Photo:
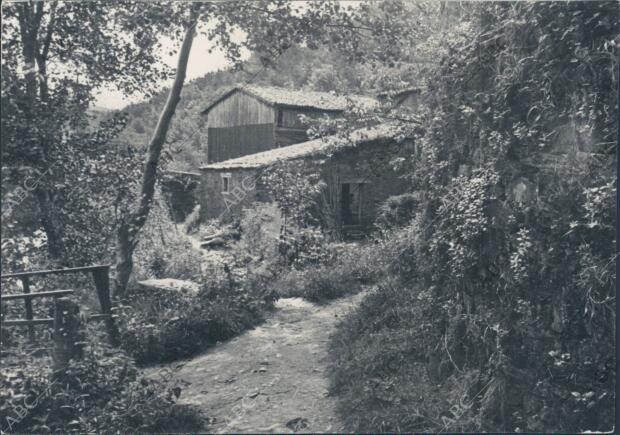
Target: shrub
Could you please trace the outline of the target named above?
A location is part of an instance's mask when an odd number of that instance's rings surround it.
[[[332,245],[324,249],[326,253],[324,261],[316,265],[309,265],[302,269],[291,269],[284,273],[274,282],[273,286],[281,297],[302,297],[312,302],[323,303],[350,294],[358,292],[362,285],[372,282],[373,271],[364,260],[368,259],[368,249],[359,245],[346,245]]]
[[[244,209],[240,219],[239,226],[240,237],[238,241],[231,246],[231,253],[237,264],[243,267],[250,267],[265,263],[275,265],[278,261],[278,239],[281,222],[280,210],[273,204],[254,203],[251,207]]]
[[[562,217],[558,216],[543,234],[504,225],[500,235],[515,242],[498,244],[499,254],[476,258],[449,247],[459,246],[466,234],[447,238],[442,232],[448,229],[454,233],[454,215],[439,220],[431,238],[414,225],[393,232],[384,243],[392,248],[378,253],[390,274],[383,276],[377,291],[368,296],[357,311],[345,318],[333,340],[331,350],[333,391],[339,395],[339,408],[352,430],[376,432],[403,431],[435,432],[442,431],[479,431],[502,427],[509,421],[512,428],[603,428],[611,424],[613,372],[613,356],[604,350],[614,318],[583,299],[583,295],[598,294],[598,301],[613,287],[608,258],[613,255],[609,248],[595,254],[592,250],[598,237],[613,232],[606,223],[613,220],[609,185],[587,189],[592,194],[582,198],[584,211],[573,210],[575,221],[561,225]],[[556,248],[569,249],[574,242],[579,253],[570,266],[572,287],[554,293],[548,284],[559,272],[564,280],[567,269],[557,266],[542,270],[538,264],[554,264]],[[548,210],[562,210],[563,195],[548,201]],[[445,252],[439,254],[436,242],[447,239]],[[478,219],[478,214],[467,212],[457,219]],[[457,276],[445,272],[451,268],[461,274]],[[584,318],[580,313],[593,311],[591,317]],[[464,195],[458,195],[470,206],[472,202]],[[479,275],[476,280],[471,274],[473,266]],[[542,216],[532,221],[545,224]],[[543,304],[545,300],[554,300],[557,304]],[[490,264],[487,269],[479,269],[481,264]],[[563,265],[570,261],[562,255]],[[571,239],[577,233],[583,237]]]
[[[325,243],[321,248],[320,262],[305,263],[303,267],[297,266],[282,272],[272,285],[281,297],[301,297],[313,302],[323,303],[336,298],[358,292],[362,286],[376,283],[384,276],[392,271],[387,262],[391,252],[399,250],[394,246],[393,239],[380,238],[362,243]]]
[[[265,311],[271,308],[274,300],[273,294],[258,277],[252,276],[239,283],[227,276],[221,276],[206,281],[198,294],[183,293],[175,291],[147,291],[134,289],[124,305],[118,309],[122,346],[141,364],[172,361],[192,356],[206,349],[216,343],[230,338],[262,321]]]
[[[455,359],[463,356],[452,348],[454,338],[449,331],[444,338],[434,330],[434,324],[445,325],[443,318],[430,316],[433,293],[394,278],[385,280],[363,300],[360,306],[342,321],[330,343],[330,367],[331,391],[339,396],[338,409],[348,427],[356,431],[383,432],[451,432],[474,431],[479,422],[476,413],[472,411],[473,396],[490,378],[482,371],[473,369],[461,370],[455,364],[444,352],[444,345],[451,347]]]
[[[419,111],[425,130],[406,162],[412,186],[424,194],[414,221],[405,230],[393,232],[396,242],[386,268],[397,279],[392,287],[384,285],[344,322],[331,352],[336,362],[333,383],[342,397],[342,414],[358,431],[482,431],[567,432],[606,431],[613,427],[615,315],[613,225],[616,219],[613,192],[617,177],[615,159],[618,128],[617,57],[607,55],[611,49],[608,42],[618,36],[618,20],[600,20],[600,16],[618,16],[617,2],[577,3],[539,2],[472,6],[472,11],[462,16],[463,34],[455,33],[429,87],[428,105]],[[545,78],[559,74],[565,78],[553,94],[546,92]],[[455,396],[450,386],[458,386],[464,400],[453,408]],[[481,61],[493,68],[480,70]],[[451,411],[463,408],[457,419]]]
[[[298,227],[290,224],[282,233],[280,237],[279,250],[281,256],[284,264],[298,269],[311,265],[315,265],[323,263],[328,260],[330,255],[329,246],[329,239],[321,229],[313,226],[303,227]]]
[[[360,290],[359,284],[349,276],[346,275],[336,268],[325,266],[320,266],[316,268],[311,268],[303,272],[303,277],[298,284],[301,292],[300,296],[312,302],[323,303],[330,300],[354,293]]]
[[[176,404],[183,386],[169,374],[156,379],[140,376],[132,360],[122,353],[92,343],[86,350],[84,358],[78,361],[71,361],[67,369],[61,373],[53,373],[49,366],[42,364],[40,359],[23,364],[17,369],[5,368],[0,377],[2,387],[0,395],[0,407],[3,411],[2,429],[6,431],[36,433],[62,431],[121,433],[132,432],[157,432],[184,429],[190,431],[201,430],[203,419],[195,408]]]
[[[417,195],[412,193],[406,193],[404,194],[390,197],[383,203],[379,207],[376,220],[376,225],[380,228],[384,230],[403,226],[409,223],[414,216],[419,201]]]
[[[237,227],[227,227],[223,229],[214,222],[201,228],[201,232],[211,233],[226,231],[232,235],[228,249],[216,253],[208,259],[201,253],[190,253],[191,248],[185,247],[179,242],[168,245],[180,249],[164,252],[155,233],[149,240],[150,246],[160,246],[159,252],[145,253],[146,258],[142,258],[143,264],[150,262],[151,274],[157,276],[191,279],[201,284],[201,290],[196,294],[173,291],[133,288],[119,310],[122,346],[141,364],[170,361],[192,356],[214,344],[232,337],[262,321],[265,312],[271,308],[277,296],[270,285],[280,267],[277,249],[279,221],[279,212],[270,205],[258,204],[245,210]],[[196,274],[204,261],[205,275]],[[178,232],[174,237],[187,237]]]
[[[137,280],[141,280],[153,278],[172,278],[188,280],[198,280],[201,276],[201,264],[203,258],[199,248],[195,247],[184,225],[177,224],[172,221],[165,206],[157,194],[153,208],[144,227],[140,241],[134,255],[134,275]]]

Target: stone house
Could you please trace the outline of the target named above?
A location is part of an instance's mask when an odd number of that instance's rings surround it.
[[[328,93],[293,91],[276,88],[234,88],[210,105],[203,113],[207,115],[208,137],[207,164],[201,167],[201,179],[199,189],[202,221],[218,218],[226,221],[238,216],[241,209],[255,202],[271,203],[267,186],[261,185],[260,174],[276,163],[287,161],[301,161],[317,165],[322,179],[327,185],[328,199],[325,204],[337,230],[345,234],[358,234],[369,231],[372,227],[379,207],[389,196],[401,194],[407,191],[407,183],[391,168],[389,161],[404,147],[412,147],[411,141],[396,141],[395,127],[385,124],[355,130],[344,138],[336,136],[308,141],[305,127],[299,120],[299,115],[318,116],[332,116],[344,110],[347,104],[379,104],[370,97],[337,97]]]

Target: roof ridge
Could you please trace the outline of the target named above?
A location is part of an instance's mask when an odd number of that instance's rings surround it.
[[[310,108],[328,111],[342,111],[346,109],[349,100],[356,102],[362,105],[372,106],[379,103],[377,99],[371,96],[358,94],[339,94],[334,91],[322,91],[298,89],[293,89],[269,85],[269,86],[250,84],[235,84],[211,102],[201,113],[205,114],[217,104],[237,91],[244,92],[270,105],[289,107]]]
[[[347,93],[349,92],[340,93],[335,90],[327,91],[323,91],[312,89],[307,87],[299,88],[290,88],[282,86],[272,85],[265,85],[248,83],[246,84],[238,84],[233,87],[240,88],[246,88],[244,87],[252,88],[273,89],[290,92],[297,93],[307,93],[309,92],[319,94],[324,94],[332,96],[336,95],[341,96],[354,96],[365,97],[369,98],[374,99],[373,95],[357,93]]]

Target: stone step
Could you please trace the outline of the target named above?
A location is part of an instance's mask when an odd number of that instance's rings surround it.
[[[226,244],[226,240],[222,237],[218,237],[202,242],[200,244],[201,249],[202,248],[209,248],[214,247],[223,246]]]
[[[168,278],[162,279],[150,279],[137,282],[142,287],[148,289],[152,289],[173,291],[177,291],[194,293],[198,293],[200,289],[200,285],[196,283],[191,281]]]

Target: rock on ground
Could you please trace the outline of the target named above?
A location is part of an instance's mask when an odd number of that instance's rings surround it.
[[[196,283],[190,281],[168,278],[162,279],[150,279],[137,282],[141,286],[148,289],[166,290],[173,291],[184,291],[193,293],[197,293],[200,289],[200,286]]]

